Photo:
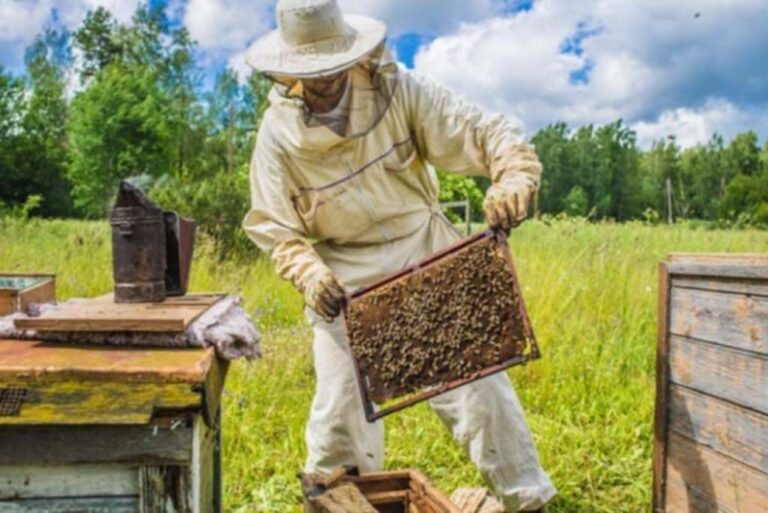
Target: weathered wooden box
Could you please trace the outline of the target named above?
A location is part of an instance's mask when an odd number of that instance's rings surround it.
[[[659,335],[658,344],[654,464],[654,512],[706,513],[710,512],[755,513],[768,511],[768,255],[674,255],[660,265]]]
[[[421,473],[413,470],[386,472],[364,474],[359,477],[350,478],[358,487],[374,507],[381,513],[460,513],[459,509]]]
[[[0,278],[0,316],[7,315],[19,311],[24,311],[31,303],[42,303],[55,301],[55,276],[50,274],[17,274],[1,273]]]
[[[142,512],[208,513],[221,511],[221,485],[218,406],[227,366],[215,356],[213,349],[174,349],[65,346],[27,340],[0,340],[0,512],[112,513]]]

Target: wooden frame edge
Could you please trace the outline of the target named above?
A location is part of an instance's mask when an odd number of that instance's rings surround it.
[[[653,513],[663,513],[665,509],[667,442],[668,407],[667,401],[668,379],[669,308],[671,283],[669,265],[669,261],[661,261],[658,267],[658,300],[656,382],[656,391],[654,425],[653,472]]]

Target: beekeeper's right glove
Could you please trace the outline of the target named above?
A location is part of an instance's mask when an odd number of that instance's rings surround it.
[[[328,322],[332,322],[341,312],[345,302],[346,295],[344,290],[332,271],[322,260],[307,239],[297,237],[285,241],[277,245],[272,253],[278,275],[292,282],[297,289],[303,294],[306,304]]]
[[[322,317],[330,323],[340,314],[345,302],[345,291],[332,272],[327,268],[321,269],[309,278],[308,282],[304,291],[305,302]]]

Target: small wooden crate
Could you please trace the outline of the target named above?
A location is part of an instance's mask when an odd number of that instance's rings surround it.
[[[0,316],[26,310],[30,304],[51,302],[55,301],[55,276],[51,274],[19,274],[1,273],[0,278]]]
[[[348,478],[357,485],[368,500],[380,513],[461,513],[459,509],[438,489],[422,474],[413,470],[386,472],[364,474],[358,477]]]
[[[221,511],[221,480],[219,438],[219,401],[227,368],[226,363],[216,358],[213,349],[174,349],[65,346],[30,340],[0,340],[0,512],[115,513],[212,513]]]
[[[752,513],[768,511],[768,255],[674,255],[660,265],[659,302],[659,324],[654,462],[654,511],[676,513],[711,512]]]

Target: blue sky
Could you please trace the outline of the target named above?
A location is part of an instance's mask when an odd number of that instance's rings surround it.
[[[457,90],[465,98],[514,118],[528,133],[559,119],[574,125],[610,122],[620,118],[636,129],[641,145],[672,134],[686,147],[707,140],[715,130],[728,136],[751,128],[768,137],[768,24],[768,0],[633,0],[339,0],[343,10],[376,17],[388,23],[390,43],[400,62]],[[254,39],[274,28],[274,0],[168,0],[167,9],[174,22],[185,25],[199,45],[199,61],[210,75],[227,66],[244,72],[243,52]],[[76,27],[88,10],[103,4],[121,20],[128,20],[137,3],[133,0],[0,0],[0,65],[20,73],[24,48],[47,23]]]

